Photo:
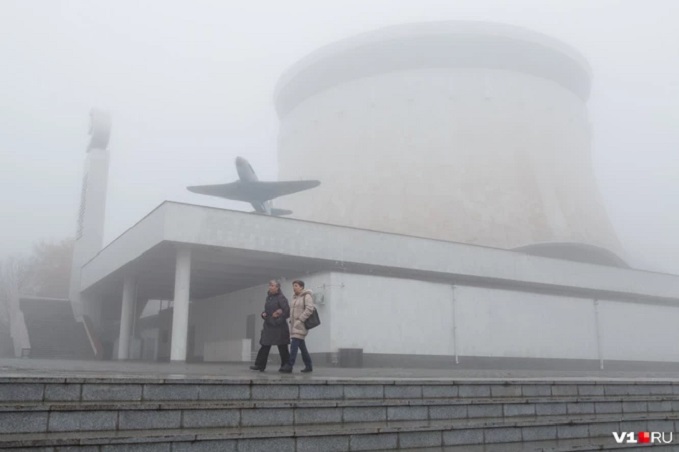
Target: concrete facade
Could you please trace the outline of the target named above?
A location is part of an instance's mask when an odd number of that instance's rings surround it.
[[[322,302],[318,306],[323,325],[308,335],[307,343],[311,353],[332,356],[341,348],[362,348],[365,355],[410,355],[447,357],[451,365],[472,357],[545,359],[603,361],[679,362],[679,352],[674,345],[679,341],[679,331],[671,326],[679,317],[679,305],[661,305],[630,301],[598,300],[590,298],[427,282],[383,277],[332,272],[315,275],[304,280]],[[267,285],[263,285],[206,301],[195,302],[191,315],[192,322],[200,332],[196,341],[197,353],[205,341],[233,340],[245,337],[245,320],[250,313],[257,319],[254,341],[258,342],[261,323],[259,317]],[[284,293],[291,299],[290,281],[284,281]]]
[[[309,348],[322,362],[336,362],[339,349],[362,348],[367,359],[403,361],[404,357],[428,358],[452,365],[479,358],[488,359],[585,361],[597,367],[602,361],[679,362],[675,347],[679,334],[673,326],[679,318],[679,276],[551,259],[503,250],[188,205],[164,203],[82,267],[83,292],[103,305],[109,317],[101,322],[116,323],[121,317],[120,307],[125,275],[134,275],[137,281],[137,305],[148,299],[173,299],[178,250],[191,248],[190,307],[185,337],[187,359],[205,358],[205,349],[223,346],[231,350],[217,360],[244,361],[243,340],[256,351],[261,327],[260,314],[269,278],[282,278],[284,293],[292,299],[290,281],[302,278],[316,294],[322,325],[309,335]],[[143,355],[169,358],[170,344],[161,344],[160,336],[174,337],[170,315],[165,315],[153,334],[140,333],[158,345],[156,350]]]
[[[454,22],[390,27],[323,47],[293,66],[279,81],[275,97],[281,123],[279,138],[279,179],[313,178],[323,181],[319,188],[279,200],[279,206],[293,211],[296,218],[333,224],[503,248],[548,242],[574,242],[598,246],[620,254],[621,250],[602,204],[591,165],[591,134],[586,104],[589,91],[589,66],[577,52],[548,37],[519,28],[492,24]]]

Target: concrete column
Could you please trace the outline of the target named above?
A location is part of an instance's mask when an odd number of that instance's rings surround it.
[[[189,300],[190,284],[191,262],[191,250],[187,247],[181,247],[177,251],[174,300],[172,330],[171,347],[171,361],[185,361],[187,353],[187,342],[189,318]]]
[[[452,325],[453,329],[452,333],[453,345],[453,349],[455,364],[459,364],[458,345],[457,323],[456,302],[456,298],[455,294],[456,286],[452,284],[451,288],[452,302]]]
[[[604,369],[603,346],[603,339],[601,333],[600,321],[599,300],[595,299],[593,301],[594,306],[595,324],[596,331],[597,349],[598,358],[600,363],[600,369],[602,370]]]
[[[126,276],[124,281],[122,299],[122,305],[118,349],[118,360],[124,360],[129,358],[129,345],[133,319],[134,309],[135,283],[134,277]]]

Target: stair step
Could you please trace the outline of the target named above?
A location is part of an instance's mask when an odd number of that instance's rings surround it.
[[[229,387],[212,387],[213,391],[200,392],[195,394],[176,394],[177,398],[167,398],[165,394],[145,393],[142,399],[129,400],[123,395],[113,392],[106,394],[99,391],[92,391],[88,394],[81,394],[77,385],[67,386],[60,385],[59,391],[53,391],[43,396],[49,400],[0,401],[0,407],[23,405],[27,406],[81,404],[85,406],[93,404],[113,404],[117,405],[147,403],[154,404],[191,404],[207,402],[232,403],[240,404],[245,402],[282,404],[317,403],[326,405],[341,404],[371,405],[379,402],[388,405],[450,405],[505,404],[520,405],[550,403],[611,403],[622,404],[643,403],[654,404],[679,402],[679,394],[673,395],[598,396],[567,396],[555,397],[551,396],[535,397],[484,397],[472,398],[446,397],[406,399],[375,397],[346,398],[340,397],[318,397],[255,399],[249,398],[247,393],[242,391],[228,391]],[[112,395],[109,400],[106,395]],[[137,397],[142,397],[140,392]]]
[[[4,402],[0,403],[0,412],[33,411],[102,411],[125,410],[170,410],[259,409],[320,408],[330,409],[337,408],[378,408],[407,407],[420,408],[425,407],[440,408],[466,408],[467,414],[460,417],[468,417],[473,412],[482,412],[486,408],[502,412],[504,416],[520,415],[528,410],[537,415],[605,413],[628,413],[666,411],[679,411],[679,396],[631,396],[624,398],[590,397],[584,398],[573,397],[555,398],[544,397],[540,398],[467,399],[451,398],[402,400],[396,399],[334,399],[246,400],[211,399],[195,400],[91,401],[66,400],[62,401]]]
[[[412,380],[305,378],[272,377],[196,378],[115,377],[65,376],[10,378],[11,371],[0,379],[0,449],[19,448],[52,450],[59,447],[112,446],[168,451],[229,450],[281,450],[310,451],[385,450],[434,447],[425,451],[551,450],[555,452],[619,449],[628,445],[617,445],[611,433],[629,431],[679,432],[679,383],[672,381],[600,381]]]
[[[406,437],[403,441],[413,447],[451,445],[551,440],[610,436],[613,443],[612,432],[631,431],[658,431],[673,432],[679,425],[679,413],[635,414],[624,419],[617,415],[598,415],[576,418],[565,416],[543,416],[508,420],[501,418],[487,418],[467,420],[364,422],[285,426],[273,425],[253,425],[236,427],[166,428],[149,429],[155,421],[157,427],[171,418],[140,416],[123,421],[127,429],[120,430],[8,434],[0,435],[0,448],[25,447],[52,447],[62,445],[99,445],[115,443],[145,443],[210,441],[214,440],[227,441],[275,438],[290,439],[328,437],[381,436],[380,442],[397,437]],[[210,419],[193,419],[199,426]],[[176,416],[175,422],[179,422],[180,417]]]
[[[315,379],[284,380],[252,379],[170,381],[160,379],[62,378],[13,380],[3,377],[0,381],[0,401],[29,400],[38,401],[57,398],[109,401],[180,400],[215,399],[218,394],[221,398],[262,400],[281,399],[341,399],[376,398],[388,400],[407,400],[458,399],[464,403],[471,403],[475,400],[515,400],[522,403],[541,398],[548,397],[558,401],[575,400],[584,401],[605,399],[611,402],[625,402],[634,397],[667,397],[663,400],[679,400],[679,386],[671,385],[565,385],[545,386],[517,385],[511,387],[463,382],[456,384],[419,384],[347,382],[340,382]],[[18,400],[16,393],[24,394]]]
[[[536,441],[527,443],[523,442],[503,443],[472,445],[449,446],[416,448],[398,448],[402,452],[585,452],[607,450],[625,450],[638,449],[639,444],[617,444],[612,435],[599,437]],[[671,445],[665,445],[655,444],[652,450],[656,452],[678,451],[677,444]],[[389,449],[384,449],[381,451],[377,450],[372,452],[383,452]]]

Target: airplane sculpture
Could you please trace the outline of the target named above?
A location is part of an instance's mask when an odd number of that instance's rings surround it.
[[[187,187],[188,190],[195,193],[213,196],[250,203],[257,213],[276,216],[289,215],[292,211],[273,208],[271,200],[278,197],[310,189],[319,186],[321,181],[313,180],[289,181],[259,181],[252,167],[247,160],[241,157],[236,157],[235,164],[239,177],[237,181],[225,184],[194,186]]]

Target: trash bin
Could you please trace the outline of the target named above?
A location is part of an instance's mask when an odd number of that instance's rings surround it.
[[[358,368],[363,367],[363,349],[357,348],[340,348],[339,351],[339,355],[338,359],[339,363],[339,367]]]

